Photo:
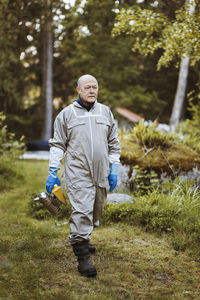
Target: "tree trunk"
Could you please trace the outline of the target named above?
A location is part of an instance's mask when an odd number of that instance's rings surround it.
[[[51,4],[51,0],[47,0],[46,2],[47,10],[47,14],[44,22],[44,28],[43,49],[43,77],[42,96],[45,97],[45,110],[44,127],[42,139],[44,140],[48,140],[51,138],[52,134],[52,127],[53,109],[53,105],[52,101],[53,96],[52,79],[52,73],[53,69],[52,65],[53,57],[53,44],[52,23]]]
[[[172,131],[175,131],[175,129],[179,123],[181,119],[181,114],[183,109],[185,94],[187,84],[187,80],[189,69],[189,65],[190,59],[187,55],[187,57],[182,57],[180,67],[178,80],[176,93],[175,96],[173,107],[170,119],[170,126]],[[191,4],[189,9],[191,14],[192,13],[193,13],[195,9],[195,4],[193,0],[186,0],[186,4],[187,3]]]
[[[179,73],[177,88],[171,116],[170,121],[170,126],[172,130],[173,132],[179,123],[180,122],[181,114],[184,102],[186,88],[187,84],[187,80],[189,68],[189,64],[190,58],[188,57],[184,57],[186,58],[182,58],[181,61]]]

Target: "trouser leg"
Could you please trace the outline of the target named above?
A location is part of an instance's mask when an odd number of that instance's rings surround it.
[[[93,223],[95,227],[99,226],[99,221],[102,215],[103,210],[107,195],[106,189],[98,186],[96,186],[96,190],[94,206],[93,215]]]
[[[72,205],[72,212],[70,220],[70,224],[71,232],[69,237],[69,241],[71,242],[73,249],[74,253],[77,257],[78,263],[78,270],[81,275],[88,277],[96,276],[97,273],[95,268],[89,263],[90,252],[94,253],[95,249],[90,250],[91,246],[89,243],[90,235],[93,229],[93,213],[96,189],[93,185],[92,187],[80,189],[68,190],[68,196],[70,201]]]
[[[80,189],[72,189],[68,190],[68,196],[72,206],[72,213],[70,218],[70,222],[71,234],[70,232],[69,240],[71,244],[79,243],[86,240],[89,241],[93,228],[93,213],[96,191],[96,190],[95,186],[91,186],[93,187],[89,187]]]

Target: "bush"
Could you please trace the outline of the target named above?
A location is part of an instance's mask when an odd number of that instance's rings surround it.
[[[19,157],[23,152],[25,148],[25,144],[23,142],[23,136],[19,141],[15,140],[15,136],[13,133],[9,133],[7,127],[7,125],[4,125],[6,118],[2,112],[0,112],[0,190],[2,190],[9,187],[9,188],[17,183],[23,178],[23,174],[21,169],[17,166],[17,161]]]
[[[134,175],[131,179],[130,177],[130,191],[137,195],[143,195],[153,191],[154,189],[160,185],[160,182],[158,174],[153,170],[143,170],[138,167],[139,166],[134,166],[135,176]]]
[[[176,215],[177,217],[177,212],[173,207],[168,207],[164,204],[167,202],[167,198],[166,194],[160,194],[156,189],[151,193],[149,193],[144,196],[135,197],[135,203],[113,204],[106,205],[103,215],[103,223],[108,224],[114,222],[127,222],[133,225],[140,225],[145,226],[146,230],[150,231],[161,232],[166,231],[164,232],[172,231],[173,226]]]
[[[142,196],[134,197],[136,203],[112,204],[106,204],[102,219],[103,224],[107,225],[116,222],[126,222],[133,225],[143,226],[148,231],[155,232],[160,234],[163,232],[169,233],[175,249],[178,250],[192,249],[192,252],[200,256],[200,192],[198,187],[195,187],[193,181],[180,182],[177,177],[177,181],[174,183],[170,181],[162,186],[162,190],[158,189],[155,189],[147,194]]]
[[[200,112],[199,108],[200,104],[200,99],[196,104],[193,102],[194,98],[190,99],[189,111],[191,112],[192,117],[190,120],[188,119],[181,123],[178,128],[179,133],[181,133],[183,137],[183,142],[197,151],[200,152]],[[198,98],[200,98],[200,94],[199,93]]]
[[[135,140],[136,138],[137,143],[138,143],[146,148],[158,147],[166,148],[170,147],[176,136],[170,133],[166,133],[157,130],[157,126],[156,121],[148,126],[145,125],[144,121],[140,121],[136,127],[132,130],[132,135]]]

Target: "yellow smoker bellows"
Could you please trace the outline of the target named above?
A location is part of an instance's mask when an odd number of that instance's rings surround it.
[[[60,186],[56,185],[55,184],[52,190],[52,192],[65,206],[66,204],[66,202],[62,193],[61,188]]]

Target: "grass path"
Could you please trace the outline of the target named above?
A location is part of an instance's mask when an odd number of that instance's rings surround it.
[[[19,164],[24,168],[25,181],[11,190],[0,194],[0,220],[1,226],[0,249],[0,299],[27,300],[31,299],[80,300],[85,299],[89,300],[146,299],[151,300],[192,299],[196,300],[200,299],[200,263],[183,253],[175,251],[168,242],[166,237],[160,237],[144,232],[141,228],[130,226],[126,224],[115,224],[111,226],[101,227],[95,230],[92,235],[92,241],[98,252],[90,258],[92,263],[97,269],[99,275],[94,279],[89,279],[79,276],[76,268],[77,264],[71,248],[67,241],[67,237],[69,233],[69,225],[55,219],[40,221],[31,218],[28,214],[28,203],[32,197],[33,193],[41,192],[44,188],[48,167],[47,161],[23,161]]]

